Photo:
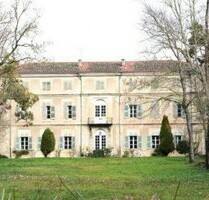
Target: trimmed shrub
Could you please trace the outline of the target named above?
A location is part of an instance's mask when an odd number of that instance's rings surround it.
[[[1,155],[0,153],[0,159],[2,159],[9,158],[5,155]]]
[[[163,119],[161,124],[160,137],[160,144],[158,148],[157,148],[155,152],[159,155],[166,156],[171,152],[173,152],[175,148],[174,146],[172,133],[171,130],[171,129],[168,118],[167,116],[163,116]]]
[[[23,156],[24,155],[28,155],[29,153],[30,152],[26,150],[22,150],[16,151],[16,150],[12,152],[15,154],[15,158],[19,158]]]
[[[94,150],[92,156],[93,157],[105,157],[105,155],[104,150],[100,149],[96,150]]]
[[[42,137],[41,144],[41,150],[44,156],[47,157],[49,153],[50,154],[53,150],[54,152],[55,146],[55,138],[53,133],[48,127],[44,132]]]
[[[181,142],[180,140],[176,147],[177,152],[181,154],[185,154],[189,153],[190,147],[189,146],[189,142],[185,140],[182,140]]]

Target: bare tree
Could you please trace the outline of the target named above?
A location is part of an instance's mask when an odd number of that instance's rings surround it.
[[[208,0],[203,3],[203,1],[193,0],[165,0],[163,4],[166,9],[157,9],[147,5],[145,7],[144,30],[150,37],[154,41],[157,48],[165,53],[169,54],[180,63],[186,63],[186,71],[182,64],[178,66],[178,73],[181,81],[183,102],[182,102],[186,115],[188,131],[189,135],[192,127],[191,124],[191,115],[189,107],[192,102],[198,112],[203,125],[203,129],[205,134],[206,164],[206,166],[209,170],[209,2]],[[188,80],[191,82],[192,88],[192,94],[188,95],[186,84],[185,84]],[[203,11],[201,10],[205,10],[205,16]],[[190,154],[190,161],[192,160]]]
[[[10,102],[7,100],[13,100],[17,102],[24,111],[24,117],[22,114],[22,118],[32,118],[31,113],[28,113],[27,110],[37,99],[34,95],[28,92],[24,87],[19,79],[18,68],[19,64],[22,62],[35,59],[42,48],[42,44],[37,43],[38,27],[38,23],[39,17],[38,13],[32,6],[32,0],[13,0],[9,6],[7,1],[1,0],[0,3],[0,84],[0,103],[1,107],[0,112],[0,116],[4,115],[4,114],[10,107]],[[2,121],[1,126],[5,125]]]

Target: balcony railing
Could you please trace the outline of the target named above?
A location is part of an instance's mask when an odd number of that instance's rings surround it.
[[[97,117],[93,118],[88,118],[88,124],[91,126],[98,126],[96,125],[100,126],[98,125],[102,126],[100,125],[107,126],[111,126],[112,124],[112,118],[104,117],[98,118],[100,117],[96,118]]]

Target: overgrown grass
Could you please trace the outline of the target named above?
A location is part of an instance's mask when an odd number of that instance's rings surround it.
[[[12,160],[0,159],[0,192],[5,188],[7,193],[15,193],[16,199],[41,199],[45,200],[57,198],[58,199],[73,199],[73,195],[61,184],[62,180],[71,191],[75,191],[82,195],[84,199],[123,199],[127,196],[131,196],[135,199],[150,200],[153,194],[157,193],[161,200],[166,200],[173,199],[179,182],[180,186],[176,200],[205,200],[209,199],[209,173],[202,168],[188,164],[185,158],[165,158],[151,157],[149,158],[105,158],[101,159],[95,158],[79,158],[75,159],[65,158],[31,159],[17,159]]]

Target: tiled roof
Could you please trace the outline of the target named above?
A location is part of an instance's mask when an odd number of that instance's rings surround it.
[[[32,63],[24,64],[19,67],[19,73],[22,74],[67,74],[88,73],[135,73],[133,72],[142,73],[150,72],[154,73],[161,72],[175,71],[177,65],[177,61],[125,61],[124,63],[122,62],[50,62],[36,63]]]

